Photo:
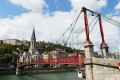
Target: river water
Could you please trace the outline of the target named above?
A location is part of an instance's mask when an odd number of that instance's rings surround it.
[[[77,76],[77,72],[60,72],[58,73],[50,73],[36,74],[32,74],[19,76],[13,75],[0,75],[0,80],[86,80],[84,79],[78,78]]]

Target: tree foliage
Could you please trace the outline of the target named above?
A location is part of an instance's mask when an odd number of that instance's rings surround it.
[[[29,48],[30,47],[22,44],[19,49],[24,52],[24,51],[27,52],[28,52]]]
[[[39,45],[38,49],[41,51],[50,51],[58,49],[60,49],[64,50],[69,53],[72,53],[76,51],[79,52],[79,50],[73,49],[69,47],[64,46],[60,44],[56,44],[52,43],[41,42]]]
[[[0,47],[0,63],[3,64],[7,64],[11,62],[13,57],[13,55],[12,51],[13,53],[12,49],[12,45],[8,44],[1,44]]]
[[[12,52],[12,45],[8,44],[1,44],[0,47],[0,55],[7,54],[11,54]]]

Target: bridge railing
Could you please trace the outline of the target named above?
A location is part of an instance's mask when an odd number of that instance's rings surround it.
[[[72,56],[68,57],[64,57],[56,58],[51,58],[39,60],[35,60],[31,61],[31,64],[80,64],[84,63],[84,57],[82,56],[76,57],[78,56]]]
[[[30,62],[31,61],[24,63],[23,62],[20,66],[20,67],[25,66],[33,65],[42,64],[84,64],[84,58],[86,57],[80,56],[71,56],[67,57],[55,58],[42,59],[40,60],[33,60]]]

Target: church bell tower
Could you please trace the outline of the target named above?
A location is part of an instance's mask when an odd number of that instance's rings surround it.
[[[36,41],[35,30],[33,26],[33,29],[31,39],[30,45],[30,49],[35,49],[36,47]]]

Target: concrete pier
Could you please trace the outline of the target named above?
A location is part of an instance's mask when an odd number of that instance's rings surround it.
[[[84,45],[85,51],[85,68],[86,80],[120,80],[120,74],[118,66],[118,64],[120,61],[120,60],[117,60],[110,58],[107,59],[108,56],[109,58],[109,53],[107,44],[103,44],[101,45],[101,49],[103,54],[103,58],[94,58],[93,55],[94,51],[93,46],[93,44],[89,43],[85,43],[85,47]]]
[[[25,72],[24,67],[17,67],[16,70],[16,74],[17,76],[26,74],[26,70]]]
[[[84,47],[85,49],[85,58],[89,58],[93,57],[94,50],[93,47],[94,45],[91,43],[85,43]],[[93,80],[92,67],[91,65],[85,65],[85,71],[87,80]],[[89,77],[89,75],[90,75],[90,76]]]
[[[86,80],[120,80],[120,73],[118,67],[118,62],[120,62],[120,60],[109,59],[95,58],[86,58],[85,61],[85,66],[87,67],[86,70]]]
[[[109,49],[108,51],[109,46],[105,43],[101,43],[100,50],[101,48],[102,54],[102,58],[108,58],[109,56]]]
[[[21,68],[17,67],[16,70],[16,74],[17,76],[22,75],[22,71]]]
[[[93,57],[94,48],[92,47],[95,46],[91,43],[85,43],[84,47],[85,49],[85,57],[87,58],[89,58]]]

